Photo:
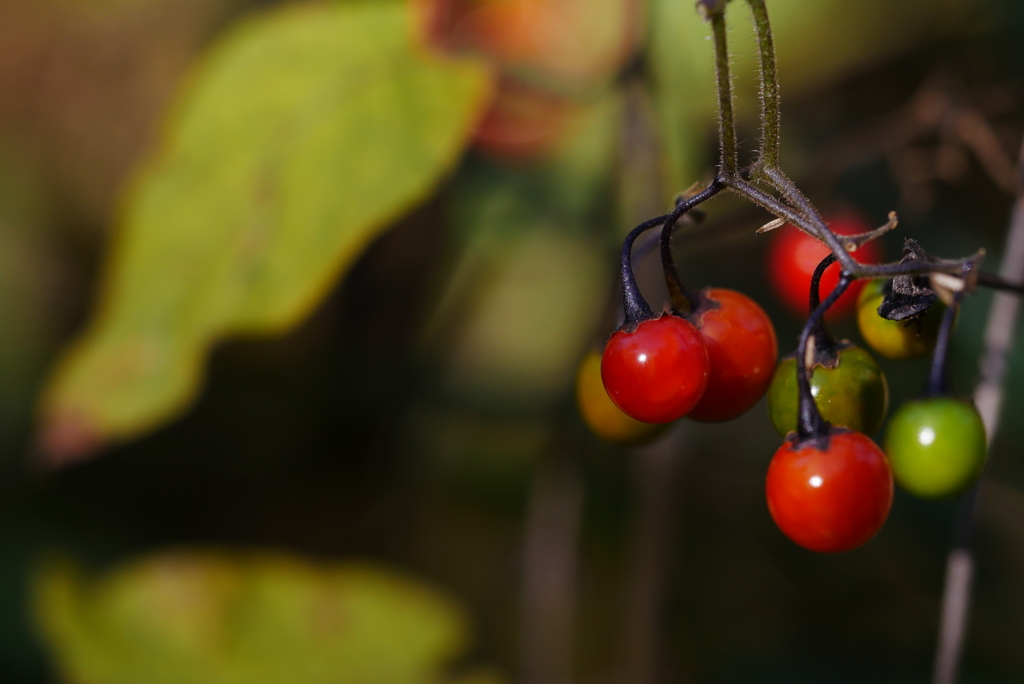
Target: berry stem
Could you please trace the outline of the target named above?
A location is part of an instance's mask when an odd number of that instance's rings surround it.
[[[643,222],[632,230],[624,240],[621,257],[620,275],[623,293],[624,327],[628,328],[641,322],[656,317],[640,292],[633,272],[631,255],[634,242],[643,233],[655,227],[668,224],[674,226],[686,212],[714,196],[725,186],[717,177],[709,186],[697,194],[678,202],[672,212]]]
[[[698,297],[684,285],[675,264],[671,248],[671,238],[678,221],[667,221],[663,225],[660,241],[661,259],[667,287],[673,307],[678,314],[683,315],[697,309],[700,303]],[[709,197],[720,191],[724,186],[720,178],[716,178],[703,192],[713,191]],[[677,208],[688,199],[681,196],[677,202]]]
[[[633,271],[631,255],[634,242],[645,231],[664,223],[670,215],[666,214],[644,222],[633,229],[625,238],[622,249],[620,274],[622,289],[625,326],[630,326],[654,317],[653,313],[649,306],[640,293]]]
[[[925,396],[937,396],[944,395],[949,392],[948,373],[948,352],[952,330],[956,317],[962,294],[958,293],[954,297],[953,302],[945,309],[937,337],[930,370],[925,392]]]
[[[814,342],[813,354],[817,363],[823,363],[828,366],[835,361],[837,355],[835,342],[825,325],[824,316],[820,316],[811,332]],[[826,269],[836,261],[834,254],[828,254],[816,267],[811,279],[809,297],[809,311],[814,311],[820,306],[820,282]]]
[[[853,280],[849,273],[843,272],[836,286],[832,291],[811,313],[800,335],[796,355],[796,368],[799,399],[798,416],[798,444],[825,438],[829,435],[830,424],[823,419],[815,403],[811,389],[809,376],[812,370],[807,368],[806,359],[809,340],[825,313],[845,291]]]

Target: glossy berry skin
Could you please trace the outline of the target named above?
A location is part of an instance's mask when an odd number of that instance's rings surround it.
[[[833,429],[825,448],[810,444],[797,448],[788,440],[776,452],[769,466],[766,482],[766,495],[769,511],[780,530],[795,543],[807,549],[822,553],[836,553],[852,550],[867,542],[879,531],[888,516],[893,498],[893,477],[885,453],[869,438],[861,433]]]
[[[974,483],[984,467],[987,455],[985,429],[980,416],[973,405],[955,398],[942,396],[921,399],[905,403],[892,416],[886,430],[884,445],[898,483],[907,491],[919,497],[931,499],[951,497],[962,493]]]
[[[649,442],[665,432],[668,424],[652,424],[639,421],[625,414],[610,399],[604,387],[601,377],[601,353],[593,350],[586,354],[578,369],[576,385],[576,395],[579,412],[584,421],[593,433],[607,442],[624,446],[632,446]]]
[[[901,360],[918,358],[931,354],[934,349],[945,307],[941,302],[935,302],[920,316],[912,320],[904,321],[892,321],[881,317],[878,313],[878,308],[884,298],[885,279],[869,281],[864,287],[858,299],[857,308],[857,319],[860,332],[865,341],[873,350],[890,359]]]
[[[658,318],[642,321],[632,333],[625,330],[616,331],[609,340],[603,353],[601,367],[602,380],[610,398],[626,414],[640,421],[651,423],[667,423],[685,415],[698,403],[706,388],[709,372],[708,352],[702,335],[691,323],[677,316],[666,314]]]
[[[832,425],[871,435],[880,428],[888,409],[889,395],[886,377],[875,359],[862,348],[843,341],[839,346],[839,361],[835,368],[828,368],[818,365],[814,367],[810,380],[812,393],[822,417]],[[773,425],[783,438],[797,427],[798,398],[795,358],[787,355],[778,365],[768,391],[768,408]]]
[[[767,259],[768,281],[773,291],[782,303],[795,315],[805,318],[809,313],[809,291],[812,274],[820,261],[831,252],[823,243],[790,225],[777,229],[768,250]],[[844,214],[825,218],[829,226],[838,235],[848,235],[866,232],[874,228],[864,219],[854,214]],[[826,319],[840,318],[852,312],[864,281],[853,281],[847,290],[826,313]],[[851,255],[860,263],[877,263],[881,257],[881,250],[877,242],[868,242]],[[822,300],[837,285],[840,272],[839,264],[833,264],[825,270],[820,283],[820,291]]]
[[[691,419],[707,422],[716,422],[730,420],[746,412],[765,394],[771,381],[778,354],[777,340],[773,324],[762,308],[746,295],[729,289],[709,288],[701,293],[702,305],[690,318],[703,336],[708,350],[710,366],[708,384],[702,398],[688,415]]]

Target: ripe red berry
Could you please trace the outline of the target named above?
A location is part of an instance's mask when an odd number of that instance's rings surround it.
[[[586,354],[579,367],[577,374],[576,396],[579,412],[584,422],[595,435],[608,442],[624,446],[640,445],[651,441],[665,432],[668,424],[652,424],[639,421],[627,415],[611,401],[601,379],[601,354],[595,349]]]
[[[744,294],[728,289],[713,288],[702,292],[702,306],[690,317],[704,338],[707,347],[710,364],[708,384],[703,396],[688,416],[698,421],[715,422],[729,420],[742,414],[752,407],[766,392],[772,379],[778,351],[775,331],[770,319],[760,306]]]
[[[702,335],[692,324],[680,317],[666,314],[658,318],[642,321],[633,332],[622,330],[616,331],[607,343],[602,357],[601,370],[602,379],[609,396],[622,411],[635,419],[650,423],[666,423],[686,415],[699,401],[707,385],[709,364],[707,348]]]
[[[774,292],[781,302],[796,315],[804,317],[809,314],[809,291],[812,274],[820,261],[829,254],[829,249],[821,242],[792,226],[788,225],[776,230],[767,255],[768,281]],[[829,226],[838,235],[849,235],[867,232],[873,228],[866,220],[857,215],[849,213],[825,218]],[[842,317],[852,311],[864,282],[859,280],[853,282],[846,291],[826,313],[828,319]],[[865,244],[851,255],[860,263],[877,263],[881,257],[881,250],[878,242],[873,241]],[[820,283],[821,297],[825,297],[838,283],[840,268],[837,262],[826,269]]]
[[[893,475],[885,454],[872,440],[862,433],[833,429],[824,449],[810,442],[798,447],[788,440],[778,449],[769,466],[766,482],[766,494],[769,511],[781,531],[798,545],[816,552],[833,553],[851,550],[867,542],[879,531],[888,516],[893,497]]]

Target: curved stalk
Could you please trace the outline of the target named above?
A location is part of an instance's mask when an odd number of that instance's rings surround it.
[[[852,280],[848,273],[843,272],[836,286],[821,304],[812,311],[800,335],[796,356],[796,367],[799,398],[798,419],[798,444],[827,437],[831,426],[821,415],[814,401],[809,379],[809,371],[805,362],[809,340],[824,314],[847,289]]]
[[[947,394],[949,390],[948,385],[948,352],[952,331],[962,295],[958,294],[954,297],[954,301],[945,310],[937,337],[925,393],[929,396],[935,396]]]
[[[640,292],[632,268],[632,249],[636,240],[643,232],[662,224],[671,216],[666,214],[644,222],[633,229],[624,239],[621,256],[620,273],[622,288],[624,315],[625,320],[624,326],[634,325],[642,321],[653,317],[652,311]]]
[[[813,356],[817,362],[832,363],[837,357],[836,345],[825,324],[823,315],[818,320],[810,334],[813,344]],[[828,254],[816,267],[811,279],[809,297],[809,311],[815,311],[820,305],[820,281],[826,269],[836,261],[834,254]],[[813,373],[813,369],[808,369],[808,373]],[[806,364],[806,357],[801,357]]]
[[[696,309],[699,305],[699,300],[683,283],[676,267],[671,249],[671,236],[678,222],[665,220],[661,234],[660,243],[661,259],[667,287],[672,303],[673,308],[680,314],[685,314]],[[721,178],[716,178],[703,192],[713,191],[709,197],[718,192],[722,189],[723,185]],[[686,202],[688,198],[681,198],[676,207]]]
[[[654,317],[654,313],[641,295],[634,276],[631,257],[633,244],[641,234],[655,227],[668,224],[673,226],[686,212],[714,196],[724,187],[720,179],[716,178],[709,186],[697,194],[683,200],[668,214],[653,218],[635,227],[627,236],[624,241],[621,255],[620,274],[622,284],[624,313],[625,317],[624,328]]]

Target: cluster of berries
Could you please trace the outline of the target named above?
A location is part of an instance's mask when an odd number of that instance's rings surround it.
[[[983,422],[972,404],[952,396],[946,390],[945,357],[959,299],[946,306],[927,285],[927,279],[900,277],[858,282],[842,276],[826,246],[792,227],[783,230],[769,249],[769,280],[786,305],[809,316],[797,351],[778,362],[776,335],[769,317],[752,299],[736,291],[709,287],[687,297],[689,311],[654,314],[643,305],[610,337],[601,354],[591,351],[580,366],[576,392],[582,417],[598,436],[619,444],[639,444],[659,437],[667,424],[684,416],[703,422],[728,421],[746,412],[767,393],[770,418],[784,441],[769,464],[765,493],[770,513],[781,530],[798,545],[819,552],[840,552],[858,547],[876,535],[890,512],[895,480],[910,493],[929,499],[960,495],[973,484],[985,464],[987,449]],[[855,309],[862,337],[874,351],[890,359],[909,359],[935,354],[925,395],[902,406],[889,421],[882,450],[869,436],[881,429],[889,406],[888,385],[879,365],[868,351],[846,340],[833,341],[825,325],[825,312],[841,315]],[[859,219],[843,215],[830,222],[830,228],[838,235],[868,235]],[[879,260],[875,243],[865,241],[854,254],[865,264]],[[905,259],[917,258],[921,251],[909,240]],[[672,290],[674,270],[669,256],[665,272]],[[831,292],[822,303],[817,292],[823,283]],[[624,290],[633,289],[625,268]]]

